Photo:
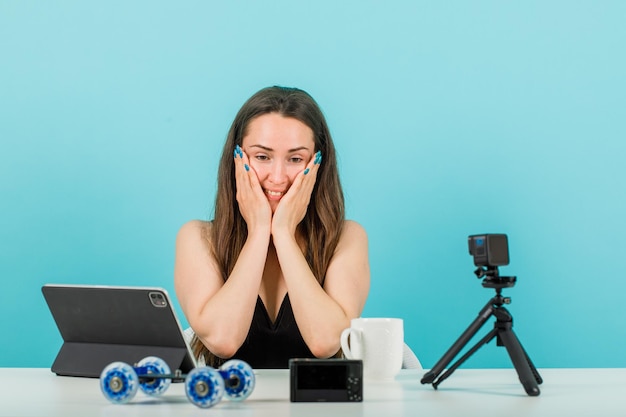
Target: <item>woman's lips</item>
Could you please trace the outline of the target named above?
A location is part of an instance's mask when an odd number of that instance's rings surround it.
[[[270,200],[279,200],[284,194],[285,193],[281,191],[265,190],[266,195],[267,195]]]

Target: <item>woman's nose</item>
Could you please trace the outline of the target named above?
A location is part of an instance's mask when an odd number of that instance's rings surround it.
[[[286,175],[287,170],[283,163],[279,162],[274,162],[271,169],[270,174],[270,180],[275,183],[279,184],[285,181]]]

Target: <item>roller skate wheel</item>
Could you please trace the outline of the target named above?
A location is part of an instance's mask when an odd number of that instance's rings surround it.
[[[255,385],[255,376],[252,368],[244,361],[235,359],[225,362],[220,368],[220,373],[224,379],[225,391],[226,396],[231,400],[240,401],[246,399],[253,392]]]
[[[185,380],[185,389],[188,399],[197,406],[203,408],[210,408],[221,400],[224,394],[224,382],[218,371],[210,367],[199,367],[192,370],[187,376]]]
[[[104,368],[100,376],[100,384],[101,390],[106,398],[110,401],[116,403],[125,403],[131,400],[135,395],[138,389],[139,383],[138,377],[134,369],[128,364],[121,362],[113,362]]]
[[[151,396],[159,396],[165,392],[169,387],[171,383],[171,379],[165,378],[146,379],[142,378],[139,386],[144,393]],[[171,372],[167,363],[161,358],[152,356],[142,359],[137,365],[138,368],[147,368],[147,373],[160,374],[170,374]]]

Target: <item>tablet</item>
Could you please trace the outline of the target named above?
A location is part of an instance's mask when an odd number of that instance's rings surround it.
[[[172,371],[179,369],[185,374],[197,365],[185,338],[168,294],[163,288],[47,284],[42,287],[42,292],[64,342],[50,370],[58,375],[88,377],[99,377],[104,367],[113,362],[120,361],[133,365],[147,356],[156,356],[166,360]]]

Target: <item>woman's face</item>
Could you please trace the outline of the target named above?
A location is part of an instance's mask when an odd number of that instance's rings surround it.
[[[256,173],[260,184],[274,212],[281,198],[288,190],[297,175],[305,169],[315,152],[315,145],[313,132],[307,125],[294,118],[285,117],[277,113],[269,113],[257,117],[248,124],[247,131],[242,141],[242,148],[249,158],[250,165]]]

